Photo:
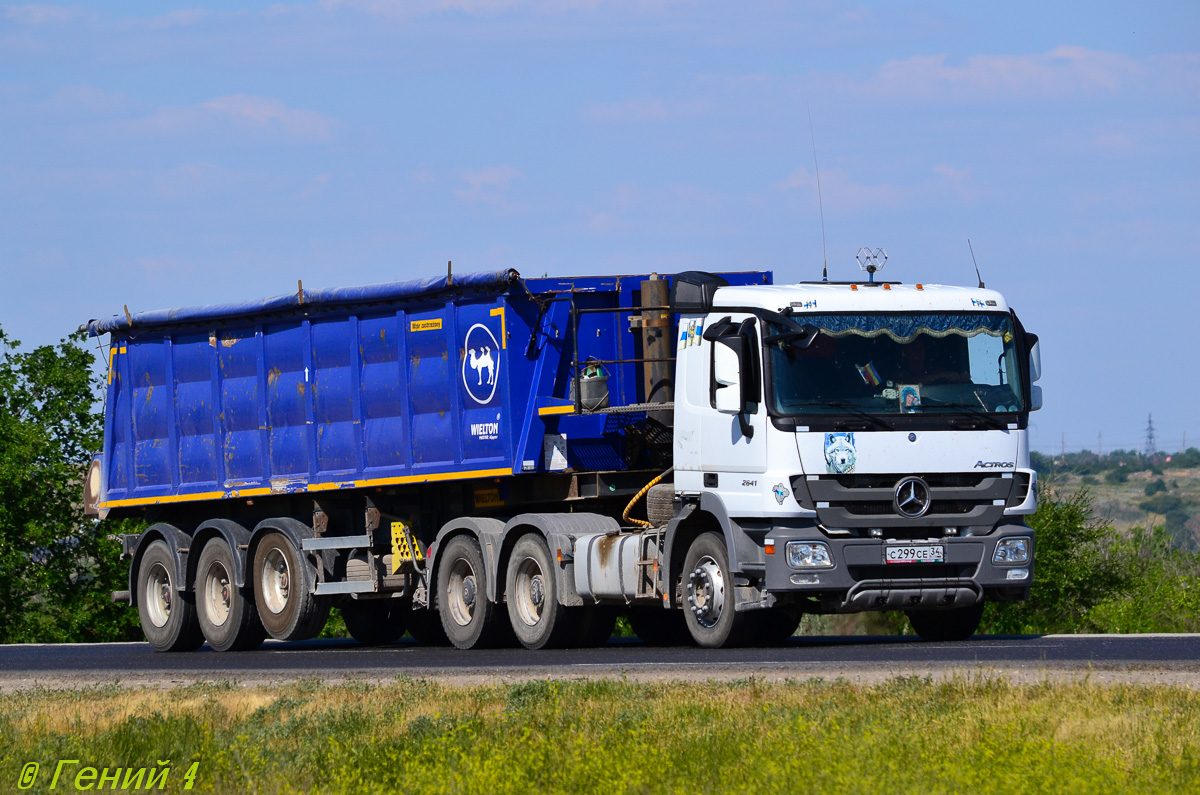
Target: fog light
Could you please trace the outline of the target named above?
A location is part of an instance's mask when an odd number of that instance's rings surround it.
[[[797,585],[815,585],[821,583],[818,574],[794,574],[790,576],[790,583]]]
[[[1029,574],[1029,570],[1026,568],[1021,568],[1017,569],[1012,569],[1007,572],[1006,580],[1022,580],[1028,578]]]
[[[1010,565],[1029,562],[1030,557],[1031,539],[1027,537],[1015,537],[1001,540],[998,544],[993,555],[992,562],[998,565]]]
[[[824,542],[789,541],[786,546],[786,557],[788,565],[795,568],[828,568],[833,566],[832,556],[828,547]]]

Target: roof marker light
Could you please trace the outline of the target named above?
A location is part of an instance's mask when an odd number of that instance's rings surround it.
[[[923,284],[918,283],[917,285],[916,283],[916,290],[922,291],[924,288]]]
[[[853,291],[857,291],[858,287],[856,284],[851,284],[849,288]]]

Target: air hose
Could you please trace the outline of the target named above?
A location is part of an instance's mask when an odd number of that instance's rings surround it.
[[[625,508],[622,517],[624,521],[638,525],[645,528],[652,528],[653,524],[647,521],[642,520],[630,517],[630,512],[637,503],[648,493],[650,489],[661,481],[668,475],[672,473],[674,468],[671,467],[653,479],[635,495]]]

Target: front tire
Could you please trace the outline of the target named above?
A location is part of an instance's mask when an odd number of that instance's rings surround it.
[[[687,601],[684,607],[687,628],[697,644],[705,648],[717,648],[741,644],[753,637],[757,622],[751,613],[738,613],[735,609],[735,596],[734,579],[730,571],[727,552],[723,538],[715,532],[705,532],[694,540],[685,558],[683,573]]]
[[[509,620],[519,642],[528,649],[555,648],[567,646],[581,627],[575,612],[559,603],[556,575],[548,547],[541,535],[529,534],[522,537],[516,542],[508,562],[506,578],[506,595]]]
[[[437,580],[437,603],[443,628],[449,641],[458,649],[487,648],[500,645],[510,632],[507,627],[507,618],[502,607],[487,600],[487,575],[478,541],[472,537],[459,535],[451,539],[439,556]]]
[[[254,649],[261,645],[266,635],[254,604],[252,590],[236,586],[233,552],[222,538],[213,538],[203,547],[197,568],[196,582],[194,588],[200,626],[207,641],[216,651],[242,651]]]
[[[946,641],[965,641],[975,634],[982,617],[985,602],[981,601],[972,606],[945,610],[918,610],[908,611],[907,615],[914,632],[925,641],[935,642]]]
[[[297,641],[314,637],[321,632],[327,621],[330,609],[330,597],[319,597],[314,594],[316,579],[315,569],[283,533],[269,532],[262,537],[255,551],[252,575],[255,601],[263,628],[274,638],[285,641]]]
[[[146,639],[155,650],[161,652],[193,651],[205,641],[197,619],[196,607],[191,595],[177,589],[175,578],[175,563],[167,543],[157,539],[149,545],[140,562],[136,579],[139,617]]]

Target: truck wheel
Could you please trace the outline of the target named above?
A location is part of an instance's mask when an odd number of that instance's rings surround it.
[[[457,536],[449,541],[444,551],[440,553],[437,580],[437,603],[443,628],[449,641],[458,649],[486,648],[498,645],[504,640],[506,619],[502,606],[488,601],[486,572],[482,555],[478,542],[470,536]]]
[[[723,538],[715,532],[706,532],[697,537],[692,543],[686,556],[683,571],[686,600],[684,611],[686,625],[696,643],[704,648],[717,648],[741,644],[752,638],[757,627],[756,615],[735,612],[735,593],[733,577],[729,569],[728,557]]]
[[[762,612],[759,617],[759,625],[757,633],[757,641],[764,645],[773,646],[780,645],[788,641],[795,633],[803,617],[803,613],[794,606],[786,605],[774,607]]]
[[[618,615],[617,608],[605,605],[582,608],[582,617],[578,624],[573,645],[580,648],[592,648],[606,645],[613,633]]]
[[[514,546],[507,567],[505,592],[510,623],[519,642],[528,649],[553,648],[567,646],[577,632],[580,623],[575,612],[559,603],[555,567],[545,540],[539,535],[531,533],[521,537]]]
[[[961,641],[969,639],[975,632],[981,620],[985,602],[981,601],[972,606],[945,610],[918,610],[908,611],[907,615],[914,632],[925,641]]]
[[[689,645],[693,644],[693,638],[687,628],[682,611],[673,609],[665,609],[657,607],[630,607],[626,613],[631,629],[646,645],[654,647],[663,647]]]
[[[316,574],[312,567],[286,536],[277,532],[268,532],[261,538],[254,555],[252,580],[259,617],[266,631],[274,638],[285,641],[296,641],[315,637],[324,627],[330,611],[330,598],[313,595]]]
[[[261,645],[266,633],[259,619],[250,589],[237,587],[235,582],[233,552],[222,538],[214,538],[203,547],[197,568],[197,579],[194,587],[200,626],[207,641],[217,651],[241,651],[254,649]]]
[[[195,604],[188,594],[177,591],[175,580],[175,564],[169,548],[165,542],[158,539],[149,545],[141,560],[137,575],[137,596],[140,621],[147,641],[158,652],[191,651],[203,644],[204,637],[198,624]]]
[[[376,646],[394,642],[404,634],[407,604],[401,604],[405,600],[387,598],[383,599],[359,600],[349,601],[341,607],[341,613],[349,633],[359,644],[367,646]]]

